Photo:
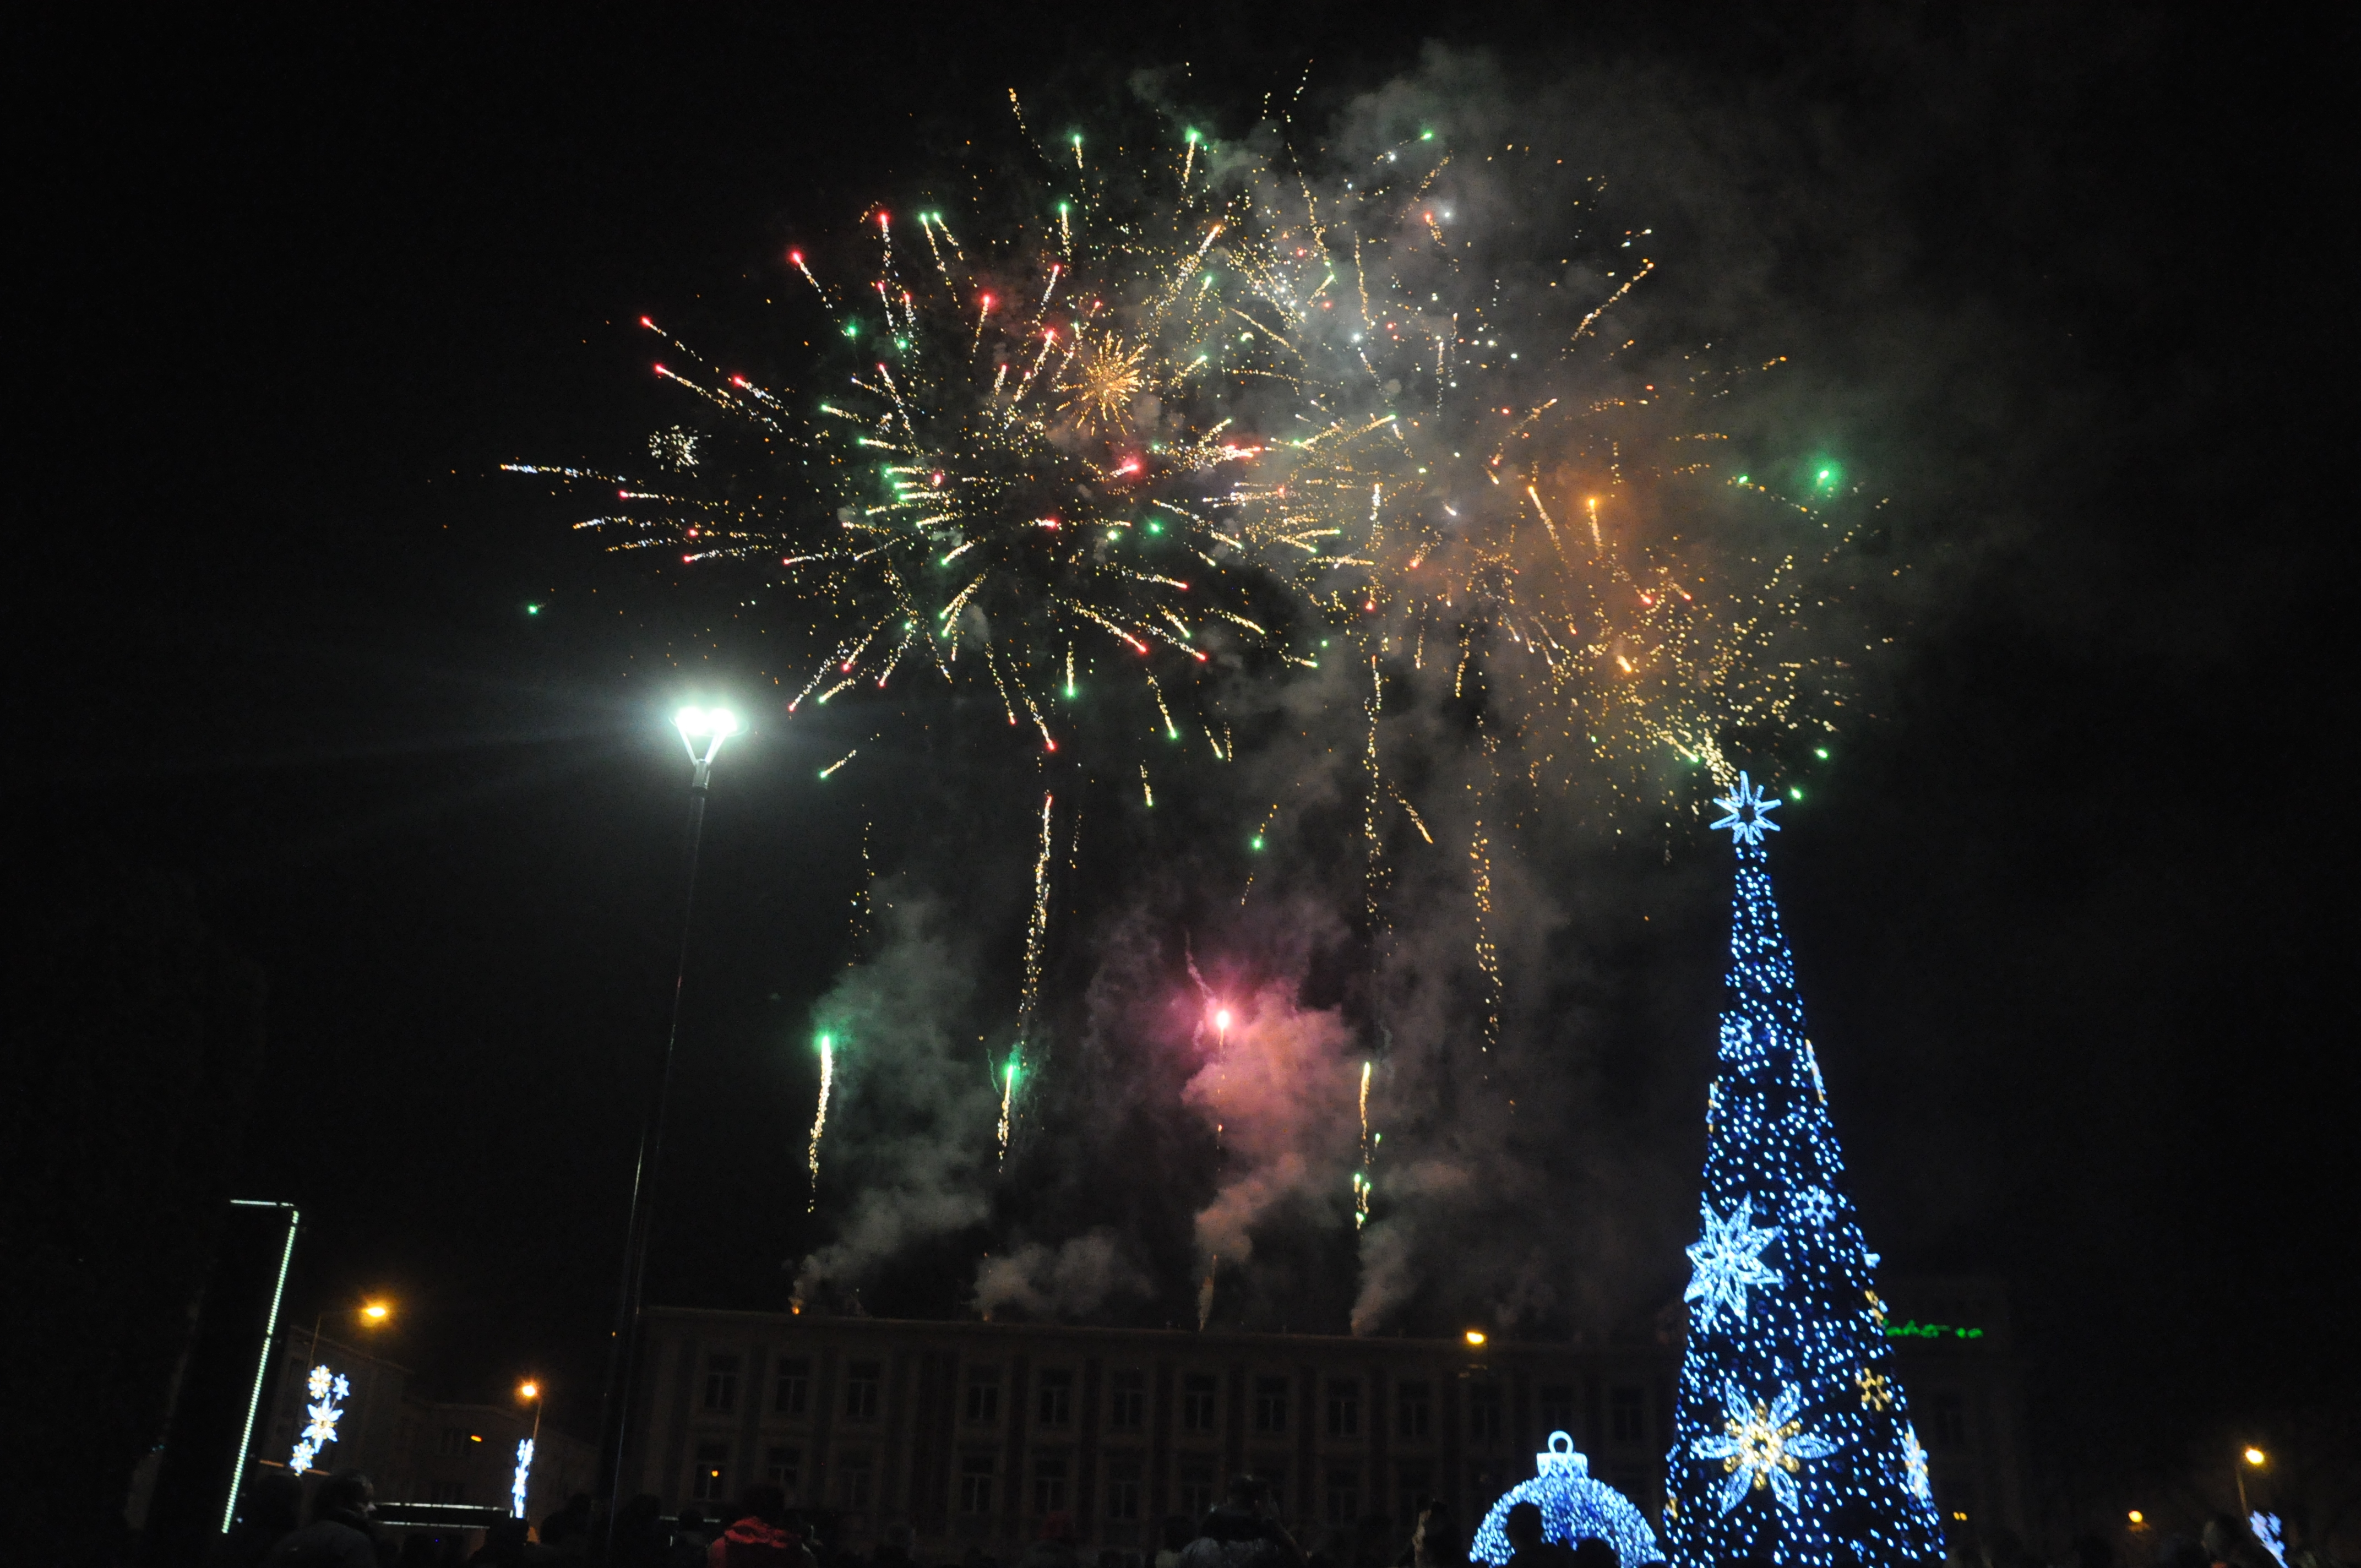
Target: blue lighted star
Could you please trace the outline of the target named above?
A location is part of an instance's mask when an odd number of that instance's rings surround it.
[[[1729,814],[1710,825],[1713,829],[1732,829],[1734,844],[1760,844],[1764,831],[1780,831],[1778,824],[1769,820],[1766,814],[1783,804],[1775,797],[1766,798],[1762,789],[1752,784],[1747,772],[1741,771],[1737,787],[1732,795],[1714,801]]]
[[[1760,1253],[1780,1234],[1777,1227],[1757,1228],[1751,1224],[1751,1199],[1742,1197],[1726,1220],[1716,1217],[1709,1203],[1701,1204],[1702,1237],[1685,1250],[1695,1270],[1683,1299],[1704,1301],[1704,1317],[1708,1325],[1716,1312],[1726,1307],[1740,1324],[1746,1321],[1746,1288],[1751,1286],[1779,1286],[1783,1277],[1762,1261]]]

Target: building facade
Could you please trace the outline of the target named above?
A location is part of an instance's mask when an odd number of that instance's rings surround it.
[[[1973,1538],[1985,1524],[2004,1525],[2022,1537],[2028,1534],[2034,1501],[2027,1482],[2020,1378],[2005,1292],[1994,1280],[1975,1278],[1917,1278],[1890,1288],[1885,1325],[1919,1437],[1927,1450],[1929,1478],[1948,1530]]]
[[[257,1423],[247,1460],[247,1475],[291,1468],[317,1403],[309,1387],[314,1368],[327,1368],[335,1440],[306,1456],[305,1473],[313,1477],[351,1467],[370,1475],[380,1503],[460,1504],[510,1509],[520,1442],[532,1438],[535,1450],[527,1478],[526,1515],[535,1520],[559,1508],[571,1495],[593,1491],[594,1447],[544,1423],[537,1435],[531,1406],[464,1404],[430,1400],[414,1392],[410,1370],[327,1336],[285,1335],[275,1347],[271,1393]]]
[[[920,1561],[955,1561],[972,1546],[1002,1559],[1062,1515],[1082,1547],[1150,1552],[1163,1519],[1199,1517],[1240,1471],[1265,1478],[1300,1541],[1327,1543],[1339,1562],[1391,1562],[1422,1497],[1443,1497],[1469,1528],[1503,1491],[1530,1476],[1551,1432],[1566,1431],[1598,1476],[1658,1519],[1680,1337],[1676,1327],[1626,1346],[1593,1350],[1562,1343],[1230,1333],[653,1309],[627,1454],[624,1489],[715,1512],[757,1482],[780,1484],[801,1508],[833,1515],[842,1538],[867,1542],[890,1522],[911,1526]],[[1938,1499],[1949,1514],[2022,1525],[2024,1493],[2004,1309],[1996,1288],[1947,1281],[1920,1316],[1890,1321],[1906,1387],[1927,1438]]]
[[[1592,1458],[1592,1474],[1651,1502],[1669,1393],[1661,1350],[1589,1353],[1561,1344],[1449,1342],[873,1320],[662,1309],[649,1314],[649,1367],[627,1464],[627,1488],[713,1509],[757,1481],[779,1483],[803,1506],[840,1515],[840,1530],[859,1540],[890,1520],[910,1524],[921,1555],[957,1556],[972,1544],[991,1550],[1030,1540],[1052,1515],[1071,1519],[1079,1543],[1131,1552],[1153,1548],[1156,1520],[1202,1514],[1231,1475],[1247,1470],[1269,1482],[1282,1512],[1301,1531],[1388,1534],[1427,1495],[1450,1498],[1463,1510],[1526,1478],[1549,1431],[1565,1430]]]

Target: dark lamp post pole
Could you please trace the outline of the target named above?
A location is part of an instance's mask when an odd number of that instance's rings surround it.
[[[738,719],[725,709],[684,708],[675,720],[693,765],[684,859],[679,941],[668,1028],[655,1098],[642,1127],[635,1167],[620,1286],[602,1407],[599,1492],[608,1508],[604,1543],[611,1550],[615,1507],[620,1497],[643,1295],[644,1277],[677,1039],[702,829],[712,763],[725,740],[739,732]]]

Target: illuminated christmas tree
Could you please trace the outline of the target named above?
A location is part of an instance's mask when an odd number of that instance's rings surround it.
[[[1719,1067],[1708,1101],[1708,1141],[1698,1239],[1691,1247],[1690,1320],[1668,1466],[1664,1530],[1675,1568],[1711,1568],[1750,1557],[1793,1564],[1900,1564],[1938,1561],[1943,1546],[1922,1450],[1891,1365],[1874,1267],[1842,1179],[1842,1162],[1768,877],[1764,842],[1776,805],[1743,774],[1715,828],[1733,830],[1738,862],[1726,1003],[1720,1021]]]

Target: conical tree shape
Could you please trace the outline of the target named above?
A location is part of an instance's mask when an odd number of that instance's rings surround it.
[[[1715,1568],[1750,1557],[1791,1564],[1903,1564],[1938,1561],[1943,1548],[1925,1458],[1891,1365],[1873,1266],[1842,1177],[1842,1163],[1768,876],[1764,842],[1775,806],[1743,774],[1717,827],[1733,830],[1738,861],[1729,970],[1716,1079],[1709,1091],[1699,1240],[1690,1247],[1689,1325],[1668,1464],[1664,1531],[1674,1568]]]

